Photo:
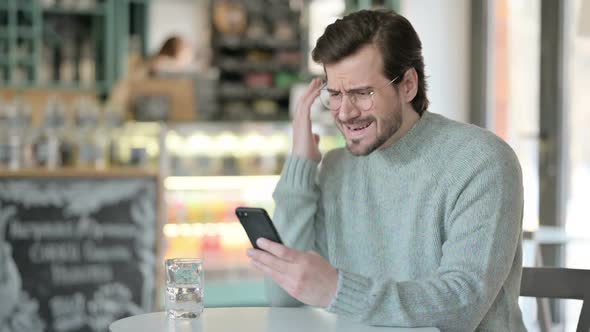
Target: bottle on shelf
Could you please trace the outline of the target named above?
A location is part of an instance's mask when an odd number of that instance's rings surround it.
[[[12,74],[12,82],[15,84],[22,84],[26,82],[27,77],[26,68],[25,69],[23,65],[18,65],[14,67]]]
[[[243,34],[247,27],[247,14],[245,6],[242,2],[231,0],[215,0],[212,5],[213,7],[213,16],[212,21],[218,31],[225,35],[237,37]]]
[[[64,160],[67,164],[70,154],[69,147],[63,136],[63,132],[66,126],[65,106],[60,101],[53,97],[47,101],[44,111],[43,119],[39,134],[36,139],[34,145],[34,154],[36,167],[44,167],[53,170],[64,165]]]
[[[23,156],[24,148],[23,150],[26,128],[24,120],[26,117],[19,113],[18,104],[14,103],[2,103],[0,106],[0,168],[3,168],[13,170],[17,170],[23,167]]]
[[[80,83],[84,86],[91,86],[95,83],[96,77],[96,71],[95,73],[96,64],[94,56],[94,51],[90,42],[87,41],[81,46],[79,64],[79,68],[78,68]]]
[[[123,111],[117,108],[113,105],[108,104],[103,107],[103,118],[102,125],[104,129],[104,133],[107,138],[106,145],[106,152],[109,166],[119,166],[123,165],[123,160],[121,156],[121,151],[120,142],[122,135],[124,123],[123,116]]]
[[[32,167],[34,163],[33,150],[33,139],[34,139],[32,127],[32,112],[31,107],[22,97],[18,96],[13,99],[12,104],[17,113],[18,119],[14,127],[20,132],[20,162],[22,168],[28,168]]]
[[[259,15],[250,15],[249,20],[248,26],[246,30],[246,34],[247,38],[252,39],[262,39],[268,37],[268,29],[265,22],[264,18]]]
[[[53,71],[54,62],[55,58],[55,53],[53,48],[48,45],[44,45],[42,53],[43,54],[41,62],[39,77],[39,82],[44,84],[52,81],[55,79]]]
[[[66,83],[73,83],[75,79],[76,74],[75,61],[75,48],[74,44],[72,40],[67,40],[64,44],[62,52],[62,57],[59,69],[59,78],[61,82]]]
[[[75,122],[76,126],[75,130],[76,134],[75,145],[75,165],[78,167],[101,169],[106,168],[107,142],[107,138],[102,127],[99,124],[99,113],[98,106],[95,102],[88,99],[78,99],[75,104]]]
[[[160,148],[159,135],[161,129],[161,125],[156,123],[128,123],[112,132],[111,143],[115,142],[111,146],[114,161],[119,165],[126,167],[134,167],[141,168],[146,167],[150,169],[157,169],[159,165]]]

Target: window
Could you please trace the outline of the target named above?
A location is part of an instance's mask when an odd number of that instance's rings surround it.
[[[311,51],[315,46],[317,40],[323,33],[326,27],[342,16],[345,10],[345,4],[344,0],[312,0],[309,6],[309,36],[308,43],[309,51],[308,58],[308,66],[310,73],[317,75],[323,75],[324,73],[322,66],[314,62],[311,58]]]
[[[489,72],[492,97],[490,101],[490,111],[487,117],[488,128],[509,143],[518,156],[523,172],[525,204],[523,226],[527,230],[536,229],[539,223],[538,218],[539,205],[538,200],[539,183],[538,178],[539,99],[540,59],[540,0],[493,0],[490,40],[491,56]]]
[[[566,158],[566,175],[565,194],[566,232],[573,238],[568,245],[566,251],[566,266],[575,268],[590,269],[590,262],[587,257],[590,250],[590,219],[588,209],[588,197],[590,197],[590,129],[590,96],[587,91],[590,86],[590,1],[575,0],[566,2],[565,39],[565,70],[566,74],[565,95],[566,108],[565,117],[565,124],[566,128],[564,142],[567,153]],[[575,322],[581,309],[582,301],[567,301],[565,305],[566,322]],[[567,326],[567,330],[572,330],[576,328]]]

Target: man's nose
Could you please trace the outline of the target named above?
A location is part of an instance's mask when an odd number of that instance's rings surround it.
[[[355,105],[353,105],[348,97],[349,96],[343,96],[343,99],[339,110],[338,111],[338,119],[343,122],[346,122],[359,116],[360,116],[361,113]]]

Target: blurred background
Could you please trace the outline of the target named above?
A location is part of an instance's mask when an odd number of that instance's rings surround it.
[[[155,176],[158,190],[152,201],[157,215],[148,268],[157,277],[151,288],[142,290],[155,300],[144,302],[122,282],[131,302],[141,303],[139,311],[162,310],[163,298],[162,259],[172,257],[203,257],[206,274],[205,306],[266,306],[261,276],[250,268],[244,252],[250,245],[233,212],[236,206],[260,206],[273,211],[272,192],[290,146],[290,113],[307,82],[324,71],[308,55],[326,26],[345,13],[359,9],[383,7],[397,10],[411,21],[422,40],[429,87],[430,111],[487,128],[506,140],[518,154],[525,179],[525,265],[590,268],[590,215],[584,207],[590,194],[590,21],[590,0],[396,0],[0,0],[0,182],[15,179],[77,178],[132,178],[138,175]],[[58,324],[49,289],[41,297],[35,289],[28,290],[47,331],[102,331],[106,325],[88,323],[89,309]],[[323,152],[344,145],[328,114],[317,104],[312,113],[313,125],[320,136]],[[562,301],[551,305],[555,331],[574,331],[582,301]],[[30,238],[24,245],[14,225],[28,220],[25,203],[14,218],[8,220],[0,232],[15,249],[42,243],[52,243],[52,239]],[[538,330],[535,300],[521,299],[527,325],[533,331]],[[88,295],[81,290],[58,299],[84,304]],[[0,196],[0,210],[16,201],[6,193]],[[28,266],[13,249],[17,267]],[[114,319],[134,312],[121,310],[112,312]],[[53,262],[49,259],[38,268],[51,270]],[[54,281],[50,272],[40,277],[49,284]],[[106,222],[96,213],[98,228]],[[76,244],[78,240],[64,238],[59,241]],[[24,291],[34,281],[23,282]],[[88,283],[86,290],[101,285]]]

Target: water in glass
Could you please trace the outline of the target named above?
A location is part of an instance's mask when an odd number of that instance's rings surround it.
[[[203,296],[204,277],[201,260],[196,259],[168,259],[166,262],[166,289],[165,304],[167,313],[170,318],[197,318],[202,312],[204,307]]]
[[[199,284],[168,284],[166,288],[166,307],[170,318],[197,318],[204,308],[203,301],[203,290]]]

